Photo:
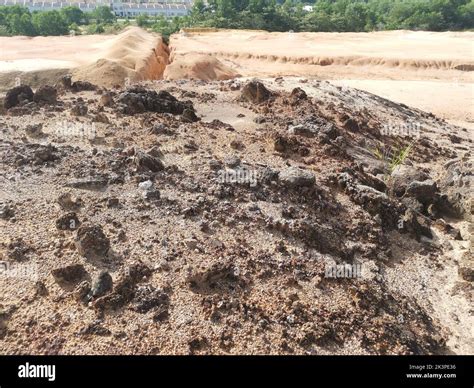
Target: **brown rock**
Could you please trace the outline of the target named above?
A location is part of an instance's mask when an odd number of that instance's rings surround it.
[[[18,105],[24,101],[33,101],[33,97],[34,95],[32,90],[29,86],[25,85],[20,85],[8,90],[5,97],[4,104],[5,109],[9,109]]]
[[[76,284],[88,276],[87,272],[82,264],[74,264],[63,267],[52,270],[52,275],[58,283],[71,284]]]
[[[263,83],[257,80],[253,80],[246,84],[243,88],[241,94],[242,98],[247,101],[253,103],[259,104],[267,100],[271,97],[271,92],[265,87]]]
[[[79,253],[86,257],[102,256],[106,255],[110,247],[110,240],[104,233],[99,225],[81,225],[77,231],[76,239],[75,243]]]
[[[56,228],[60,230],[75,230],[79,227],[80,223],[80,222],[75,212],[71,212],[59,217],[56,221]]]
[[[156,172],[160,171],[164,169],[164,165],[161,160],[146,153],[142,151],[137,151],[134,158],[134,162],[139,172],[148,172],[146,171]]]
[[[34,101],[38,103],[51,104],[55,104],[57,101],[57,91],[54,87],[47,85],[45,85],[38,88],[33,97],[33,101]]]

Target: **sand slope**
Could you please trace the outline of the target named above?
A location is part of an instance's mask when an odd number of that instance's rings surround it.
[[[137,27],[130,27],[114,38],[104,44],[103,51],[98,59],[87,65],[77,68],[73,73],[73,79],[86,80],[98,85],[105,86],[123,85],[128,82],[150,79],[160,79],[168,62],[169,52],[161,37],[156,34],[151,34]]]
[[[74,69],[73,74],[74,79],[86,80],[102,86],[123,85],[127,79],[131,82],[139,80],[161,78],[168,61],[169,52],[160,35],[149,33],[138,27],[130,27],[117,35],[61,36],[57,37],[0,37],[0,50],[2,54],[0,60],[0,80],[2,73],[6,75],[15,72],[15,76],[27,79],[27,75],[31,73],[39,74],[52,69]],[[24,72],[24,76],[17,72]]]
[[[193,54],[189,55],[181,55],[177,58],[172,55],[170,65],[167,66],[164,72],[163,77],[170,80],[185,79],[198,79],[207,81],[216,80],[225,80],[234,78],[240,76],[240,74],[211,55],[199,54],[198,55]]]

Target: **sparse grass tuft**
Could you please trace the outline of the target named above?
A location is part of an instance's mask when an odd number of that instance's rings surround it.
[[[403,164],[408,157],[415,144],[415,140],[407,145],[398,145],[386,147],[385,145],[373,149],[372,152],[375,157],[383,162],[384,166],[385,174],[385,181],[387,181],[391,175],[394,170],[399,166]]]

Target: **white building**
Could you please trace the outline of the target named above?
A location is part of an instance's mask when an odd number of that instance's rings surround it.
[[[0,0],[0,6],[8,6],[19,5],[28,8],[31,12],[36,11],[43,11],[58,10],[65,7],[72,6],[78,7],[84,12],[90,12],[99,6],[110,6],[113,12],[119,17],[128,17],[133,18],[139,15],[143,15],[156,16],[163,15],[167,17],[182,16],[186,15],[192,7],[192,0],[183,0],[171,1],[167,0],[132,2],[123,2],[120,0],[107,1],[101,0],[89,1],[85,0],[75,1],[52,1],[24,0]]]
[[[192,5],[184,3],[128,3],[114,2],[111,6],[114,13],[119,17],[128,17],[133,18],[139,15],[143,15],[156,16],[163,15],[167,17],[184,16],[188,13],[192,6]]]

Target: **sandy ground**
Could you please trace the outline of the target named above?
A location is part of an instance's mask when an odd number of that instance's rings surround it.
[[[470,129],[474,129],[474,77],[472,71],[474,64],[474,32],[422,32],[400,31],[365,33],[270,33],[262,31],[247,31],[223,30],[218,32],[182,33],[172,36],[170,44],[172,64],[163,70],[168,57],[157,43],[155,37],[135,28],[127,31],[125,36],[102,35],[67,37],[0,37],[2,56],[0,60],[0,76],[15,71],[40,71],[51,69],[79,68],[78,75],[108,87],[124,83],[127,78],[140,79],[159,78],[164,74],[165,79],[199,78],[204,80],[217,79],[228,79],[238,75],[249,77],[301,76],[335,81],[339,84],[358,88],[404,104],[431,112],[453,123]],[[155,47],[156,58],[150,58],[150,51]]]
[[[340,63],[350,62],[354,65],[372,62],[383,65],[393,60],[400,66],[409,66],[420,67],[427,66],[439,68],[449,68],[453,65],[473,63],[472,56],[474,33],[470,32],[442,32],[444,33],[399,31],[364,33],[271,33],[260,31],[247,31],[227,30],[217,32],[175,34],[171,40],[171,44],[175,49],[175,53],[180,54],[194,51],[199,52],[226,54],[233,56],[246,56],[250,55],[276,57],[282,61],[292,62],[298,59],[310,58],[314,61],[318,59],[334,60]]]
[[[160,78],[168,61],[168,53],[162,42],[161,35],[148,33],[137,27],[130,27],[117,35],[101,35],[54,37],[38,37],[30,38],[24,37],[0,38],[0,46],[2,53],[0,64],[0,83],[3,75],[14,73],[14,76],[24,80],[31,78],[27,75],[33,73],[39,76],[45,71],[53,69],[73,69],[73,75],[75,79],[86,80],[95,84],[108,87],[118,84],[122,85],[129,81]],[[25,72],[24,76],[17,73]]]
[[[210,54],[232,69],[245,76],[295,76],[316,77],[322,79],[336,80],[338,84],[359,88],[398,102],[434,113],[451,122],[469,128],[474,128],[474,80],[472,72],[459,70],[471,69],[474,64],[474,33],[445,32],[441,33],[401,31],[366,33],[274,33],[251,31],[219,31],[221,32],[176,34],[171,40],[172,61],[189,61],[189,57],[202,54]]]
[[[0,37],[1,58],[0,63],[0,72],[15,71],[31,71],[55,68],[71,68],[85,64],[96,59],[104,48],[103,46],[105,42],[110,41],[111,36],[105,35],[86,35],[88,36],[32,37]]]
[[[454,124],[470,129],[474,129],[474,83],[411,80],[405,81],[351,79],[342,79],[333,81],[336,85],[348,86],[367,91],[374,94],[390,99],[390,100],[412,106],[422,110],[432,112]]]

